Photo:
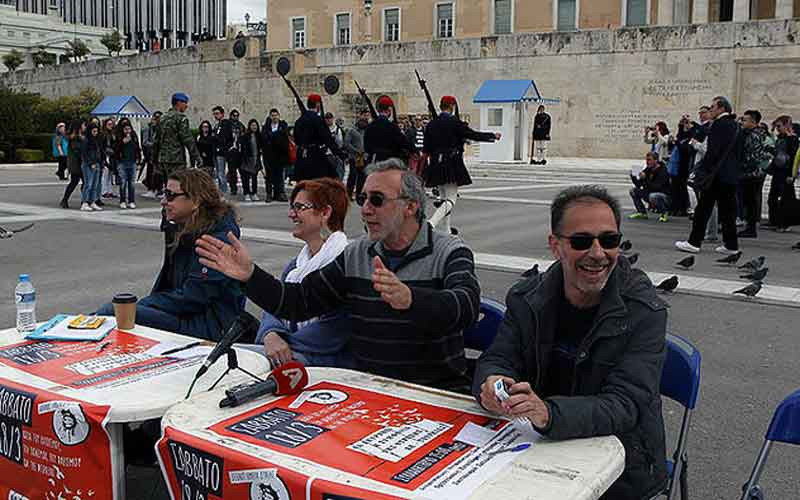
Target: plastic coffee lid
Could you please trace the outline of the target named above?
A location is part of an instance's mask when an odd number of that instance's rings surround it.
[[[113,303],[121,304],[134,303],[138,301],[137,296],[129,293],[119,293],[114,296],[112,300]]]
[[[19,275],[19,279],[21,282],[28,281],[30,279],[28,274],[21,274]]]

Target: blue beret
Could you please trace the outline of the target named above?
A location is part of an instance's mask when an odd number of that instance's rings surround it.
[[[178,101],[188,103],[189,101],[189,96],[184,93],[174,93],[172,97],[172,102],[176,102]]]

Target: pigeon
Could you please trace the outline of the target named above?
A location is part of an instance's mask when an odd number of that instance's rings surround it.
[[[628,260],[631,266],[635,265],[639,258],[639,253],[635,253],[627,257]]]
[[[632,246],[632,244],[630,240],[623,240],[619,247],[622,252],[627,252],[631,250]]]
[[[678,276],[674,275],[664,280],[656,286],[656,289],[661,290],[666,292],[670,292],[674,291],[677,287],[679,283]]]
[[[800,242],[799,242],[795,244],[791,247],[794,250],[800,250]]]
[[[733,294],[742,294],[747,296],[751,298],[758,294],[762,287],[762,283],[759,281],[755,281],[741,289],[734,291]]]
[[[676,263],[676,265],[681,267],[685,269],[689,269],[690,268],[694,265],[695,261],[694,255],[690,255]]]
[[[766,258],[764,256],[760,256],[757,258],[753,259],[742,265],[738,266],[738,269],[748,270],[753,271],[757,270],[763,266],[765,262]]]
[[[741,257],[742,255],[742,251],[735,253],[722,258],[716,260],[717,263],[727,264],[732,265],[736,264]]]
[[[21,227],[17,229],[6,229],[0,226],[0,239],[8,239],[13,237],[17,233],[19,233],[29,229],[34,226],[34,222],[25,226]]]
[[[768,273],[769,267],[763,267],[763,268],[756,270],[749,274],[742,275],[739,277],[753,281],[762,281]]]

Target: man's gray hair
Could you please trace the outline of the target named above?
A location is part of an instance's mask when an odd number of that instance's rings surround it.
[[[401,181],[401,189],[400,196],[411,201],[416,201],[418,205],[416,216],[417,221],[420,223],[424,222],[426,218],[425,210],[426,206],[426,194],[422,179],[416,174],[407,168],[406,164],[401,160],[397,158],[389,158],[389,159],[368,165],[365,170],[367,176],[376,173],[390,171],[398,171],[402,172]]]
[[[730,113],[733,111],[732,106],[728,98],[727,98],[723,96],[717,96],[713,98],[713,101],[716,101],[719,105],[719,106],[723,108],[725,112]]]
[[[561,233],[563,217],[567,209],[572,205],[586,199],[592,199],[606,204],[612,211],[618,229],[619,231],[621,220],[621,208],[618,200],[609,193],[605,187],[598,185],[576,185],[567,188],[558,193],[551,203],[551,229],[552,233],[557,235]]]

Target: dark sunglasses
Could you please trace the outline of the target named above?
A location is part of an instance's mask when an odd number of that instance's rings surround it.
[[[395,198],[390,198],[386,197],[383,193],[377,192],[372,193],[368,194],[363,192],[356,196],[356,202],[358,206],[363,206],[368,200],[371,206],[376,208],[380,208],[386,202],[390,201],[394,201],[407,198],[402,196]]]
[[[187,193],[183,192],[173,192],[167,189],[166,188],[163,192],[163,196],[166,200],[170,202],[174,201],[177,197],[184,196],[188,196]]]
[[[311,209],[316,208],[315,205],[306,203],[296,202],[294,202],[290,204],[289,209],[290,211],[294,211],[296,213]]]
[[[618,248],[621,243],[623,234],[616,232],[606,232],[596,236],[588,233],[576,233],[568,236],[564,235],[556,235],[560,238],[569,239],[572,250],[583,251],[590,249],[596,238],[603,249],[609,250]]]

